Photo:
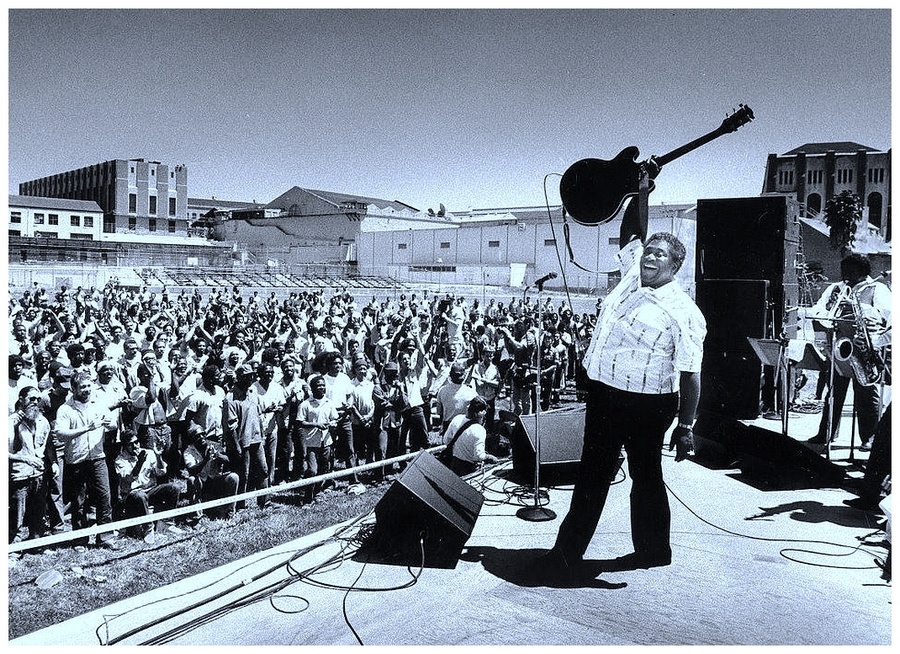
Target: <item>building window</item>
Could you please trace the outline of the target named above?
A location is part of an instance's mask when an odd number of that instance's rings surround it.
[[[441,242],[440,244],[440,248],[443,249],[450,249],[450,242]]]
[[[34,216],[34,224],[39,225],[43,225],[45,220],[45,217],[43,213],[35,213]]]
[[[500,246],[500,241],[498,240],[489,240],[487,244],[489,248],[499,248]]]
[[[94,226],[94,220],[92,216],[84,216],[84,220],[83,223],[84,227],[89,228],[93,228]]]
[[[132,230],[136,230],[136,218],[134,217],[129,217],[128,220],[128,229],[134,231]]]
[[[556,240],[554,239],[545,239],[544,242],[544,246],[555,246],[556,244]]]
[[[128,209],[129,213],[137,213],[137,195],[134,193],[129,193],[129,205]]]
[[[116,233],[116,227],[115,218],[108,216],[104,216],[103,225],[103,233]]]
[[[12,237],[17,237],[21,236],[21,231],[19,230],[14,230],[10,229],[9,232],[9,236]]]
[[[618,246],[619,244],[619,238],[617,237],[610,237],[608,240],[608,244]]]
[[[148,221],[148,231],[152,232],[156,232],[157,228],[157,222],[155,218],[149,218]]]
[[[407,248],[407,244],[405,243],[398,243],[397,245],[397,249],[400,250],[406,250]]]
[[[176,221],[172,220],[168,220],[168,232],[174,234],[176,231]]]
[[[169,215],[171,216],[175,216],[176,214],[176,198],[169,198]]]
[[[59,235],[55,232],[35,231],[35,237],[39,238],[58,239]]]
[[[884,179],[884,168],[871,168],[867,170],[868,178],[868,183],[883,183]]]
[[[157,197],[152,195],[149,198],[149,213],[155,215],[157,212]]]
[[[92,234],[78,233],[72,233],[70,236],[71,239],[76,240],[93,240]]]
[[[22,221],[22,213],[18,211],[11,211],[10,216],[10,222],[16,224],[20,224]]]
[[[48,225],[59,225],[59,218],[57,214],[48,214]]]
[[[80,216],[75,215],[71,215],[70,218],[70,226],[75,227],[80,227],[81,223],[81,219]]]

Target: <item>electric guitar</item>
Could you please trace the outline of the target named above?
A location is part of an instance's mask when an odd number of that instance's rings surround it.
[[[719,127],[705,135],[662,156],[652,157],[646,162],[638,163],[639,149],[634,146],[626,147],[612,161],[590,158],[579,160],[570,166],[563,175],[560,184],[560,194],[565,211],[578,223],[587,226],[595,226],[609,222],[618,214],[627,198],[636,195],[639,191],[641,170],[645,167],[650,178],[650,192],[655,187],[652,181],[662,166],[723,135],[734,131],[755,118],[749,106],[741,104],[739,109],[724,119]]]

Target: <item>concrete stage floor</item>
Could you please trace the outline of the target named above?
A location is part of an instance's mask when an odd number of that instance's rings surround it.
[[[571,496],[571,485],[551,486],[548,506],[558,517],[545,523],[518,519],[516,510],[534,499],[516,499],[519,482],[511,480],[511,464],[502,464],[469,480],[485,496],[485,503],[455,568],[447,569],[379,563],[353,556],[361,526],[375,524],[375,516],[314,534],[280,547],[17,639],[12,644],[73,645],[165,643],[183,645],[705,645],[889,645],[891,641],[891,589],[873,560],[886,555],[876,517],[841,504],[853,494],[839,488],[777,488],[732,468],[716,468],[693,460],[677,463],[665,451],[664,474],[671,493],[673,563],[669,567],[600,574],[595,580],[534,582],[523,572],[534,558],[551,546]],[[621,471],[587,555],[595,559],[612,558],[630,551],[628,481]],[[866,453],[855,453],[856,463],[848,461],[849,438],[833,447],[832,459],[853,477]],[[819,416],[791,415],[793,438],[807,438]],[[770,429],[781,429],[778,421],[766,421]]]

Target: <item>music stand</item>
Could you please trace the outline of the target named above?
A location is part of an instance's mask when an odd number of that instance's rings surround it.
[[[763,365],[775,367],[776,373],[776,378],[781,377],[782,395],[781,403],[782,421],[782,435],[788,436],[788,407],[790,399],[789,378],[786,359],[787,351],[787,341],[783,339],[771,339],[747,337],[748,342]]]

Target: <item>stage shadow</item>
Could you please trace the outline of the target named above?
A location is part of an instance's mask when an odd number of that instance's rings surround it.
[[[830,506],[814,501],[799,501],[787,503],[772,507],[760,507],[760,513],[744,518],[749,521],[762,520],[787,513],[791,519],[807,523],[830,523],[840,526],[854,528],[866,528],[872,526],[872,519],[871,515],[857,509],[841,506]]]
[[[500,579],[521,587],[576,588],[594,588],[610,590],[624,589],[627,585],[625,582],[613,583],[597,578],[589,573],[582,575],[563,575],[540,569],[535,564],[540,556],[546,554],[546,549],[530,549],[514,550],[483,546],[466,547],[460,556],[460,560],[470,562],[480,562],[486,571]],[[586,567],[590,568],[593,562],[599,570],[600,561],[592,562],[588,561]]]

